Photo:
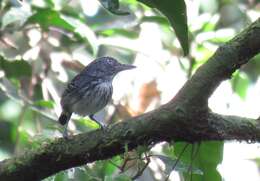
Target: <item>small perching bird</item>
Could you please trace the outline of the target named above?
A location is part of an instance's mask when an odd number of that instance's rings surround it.
[[[60,124],[65,125],[63,136],[67,138],[67,126],[71,116],[73,112],[82,116],[88,116],[94,121],[99,124],[102,129],[102,125],[98,121],[93,118],[94,114],[99,111],[106,106],[112,97],[113,89],[112,82],[115,75],[121,71],[135,68],[135,66],[126,64],[121,64],[115,59],[111,57],[100,57],[95,60],[85,67],[78,75],[74,77],[65,90],[62,95],[61,100],[62,112],[58,120]]]

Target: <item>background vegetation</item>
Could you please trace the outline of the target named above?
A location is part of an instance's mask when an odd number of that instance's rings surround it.
[[[45,142],[61,136],[62,127],[56,123],[60,112],[59,100],[66,83],[86,65],[97,57],[108,55],[116,58],[123,63],[133,63],[138,67],[135,71],[121,73],[114,82],[114,89],[113,102],[98,114],[98,119],[106,124],[110,124],[128,117],[137,115],[153,109],[173,98],[175,94],[192,74],[214,53],[218,46],[226,42],[251,22],[260,17],[260,2],[256,0],[236,0],[232,1],[224,0],[173,1],[145,0],[120,0],[120,9],[117,0],[67,0],[59,1],[53,0],[35,1],[2,0],[0,6],[0,156],[1,160],[37,147]],[[184,143],[162,143],[151,148],[145,148],[141,147],[134,151],[104,161],[100,161],[80,167],[61,172],[44,180],[128,180],[132,179],[145,180],[165,180],[169,175],[172,180],[180,179],[189,180],[191,170],[193,180],[259,180],[259,147],[255,144],[239,144],[216,142],[205,142],[188,146]],[[256,118],[260,116],[260,89],[259,85],[260,59],[259,55],[234,74],[232,79],[223,83],[210,99],[210,108],[217,113],[232,114]],[[71,134],[90,131],[99,127],[93,121],[75,115],[69,126]],[[177,165],[174,163],[182,155]]]

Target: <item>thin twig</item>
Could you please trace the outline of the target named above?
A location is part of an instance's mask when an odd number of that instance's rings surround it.
[[[134,180],[137,179],[139,177],[143,174],[144,170],[146,169],[149,164],[151,160],[150,159],[150,155],[147,155],[147,153],[144,153],[145,155],[146,162],[144,166],[140,169],[138,169],[137,173],[130,179]]]
[[[120,166],[115,163],[111,160],[109,160],[109,163],[116,167],[121,171],[122,171]]]
[[[188,171],[189,174],[190,172],[190,181],[192,181],[192,176],[193,162],[194,160],[193,159],[194,145],[193,143],[192,145],[190,157],[190,161],[191,159],[190,165]]]
[[[184,147],[178,157],[175,163],[172,168],[172,172],[174,170],[178,163],[179,163],[180,159],[184,153],[187,148],[189,144],[190,143],[186,143]],[[166,177],[165,181],[169,181],[168,180],[170,176],[170,174]]]
[[[191,157],[191,163],[188,169],[188,173],[189,171],[191,175],[190,176],[190,181],[192,181],[192,171],[193,167],[192,169],[193,165],[193,162],[197,156],[199,151],[200,146],[200,142],[199,141],[198,146],[196,150],[195,147],[197,145],[192,144]]]

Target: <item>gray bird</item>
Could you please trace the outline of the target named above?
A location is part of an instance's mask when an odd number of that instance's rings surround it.
[[[71,116],[73,112],[82,116],[88,116],[94,121],[99,124],[102,129],[102,125],[98,121],[93,118],[94,114],[99,111],[106,106],[112,97],[113,89],[112,82],[115,75],[121,71],[135,68],[135,66],[126,64],[121,64],[115,59],[111,57],[100,57],[95,60],[85,67],[79,74],[74,77],[65,90],[62,95],[61,100],[62,112],[58,120],[60,124],[65,125],[63,136],[67,138],[67,126]]]

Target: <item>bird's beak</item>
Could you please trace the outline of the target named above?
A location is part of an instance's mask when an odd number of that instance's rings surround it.
[[[118,72],[119,71],[122,71],[131,69],[136,68],[136,66],[128,64],[119,64],[117,67]]]

